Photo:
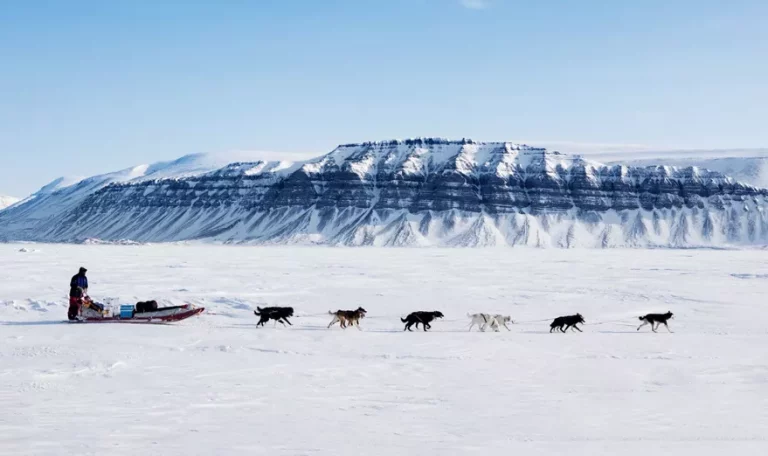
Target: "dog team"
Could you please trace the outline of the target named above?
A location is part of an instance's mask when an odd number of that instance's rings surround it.
[[[497,314],[476,313],[466,315],[470,318],[469,331],[477,325],[482,333],[489,328],[497,332],[503,327],[509,331],[508,323],[512,324],[516,323],[508,316]],[[286,325],[292,325],[288,319],[293,316],[295,310],[291,307],[258,307],[254,314],[260,318],[256,326],[262,326],[270,320]],[[331,328],[337,322],[343,330],[348,326],[356,327],[360,330],[360,321],[366,316],[367,312],[364,308],[359,307],[355,310],[346,310],[328,311],[333,317],[327,328]],[[421,323],[424,332],[431,329],[431,322],[445,316],[441,311],[418,311],[411,313],[401,320],[405,325],[404,330],[412,331],[414,325],[418,330]],[[583,332],[577,325],[586,323],[583,316],[578,313],[574,315],[556,317],[550,325],[550,333],[558,331],[564,333],[569,329]],[[673,317],[673,313],[669,311],[663,314],[648,314],[637,318],[644,323],[637,327],[638,332],[643,326],[650,325],[654,333],[663,324],[671,334],[667,321]]]

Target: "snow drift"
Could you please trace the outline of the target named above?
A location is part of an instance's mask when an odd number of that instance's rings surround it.
[[[301,162],[255,161],[231,163],[222,167],[198,165],[200,156],[186,157],[170,164],[147,166],[87,179],[64,188],[45,189],[0,214],[0,240],[79,242],[86,240],[160,242],[199,240],[264,244],[313,243],[354,246],[525,246],[550,247],[690,246],[764,245],[768,242],[767,191],[735,180],[723,174],[698,167],[604,165],[584,158],[511,143],[419,139],[342,145],[323,157]]]

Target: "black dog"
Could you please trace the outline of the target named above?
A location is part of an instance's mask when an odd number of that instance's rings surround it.
[[[292,326],[288,318],[293,316],[294,310],[292,307],[267,307],[263,308],[257,307],[257,310],[253,313],[261,318],[260,319],[256,326],[262,326],[271,319],[281,323],[285,326],[285,322]]]
[[[411,327],[415,324],[417,325],[417,329],[420,322],[423,326],[425,332],[431,328],[430,322],[437,318],[442,318],[445,316],[439,311],[418,311],[410,314],[404,319],[401,318],[401,322],[406,323],[404,330],[412,331]]]
[[[644,316],[639,317],[639,321],[640,320],[644,322],[637,328],[638,331],[644,326],[648,324],[652,325],[652,331],[655,332],[661,324],[664,324],[670,333],[671,331],[668,326],[667,321],[673,317],[673,313],[669,311],[664,314],[648,314]]]
[[[557,329],[564,333],[570,328],[574,328],[580,332],[582,332],[576,325],[579,323],[586,323],[580,313],[575,315],[567,316],[562,316],[554,319],[550,326],[550,333]]]

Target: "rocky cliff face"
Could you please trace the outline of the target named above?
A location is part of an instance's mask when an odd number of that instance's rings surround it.
[[[97,178],[46,194],[0,213],[0,240],[80,241],[90,238],[155,242],[201,239],[228,242],[273,243],[318,243],[340,245],[424,246],[431,245],[460,246],[522,245],[566,247],[762,245],[768,243],[768,192],[735,181],[719,173],[697,168],[606,166],[583,159],[514,144],[424,139],[343,145],[321,158],[299,163],[271,162],[234,163],[213,171],[180,177],[143,178],[118,181]]]

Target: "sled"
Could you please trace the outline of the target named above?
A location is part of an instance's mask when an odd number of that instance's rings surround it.
[[[155,311],[138,313],[132,313],[132,317],[124,314],[111,315],[109,314],[105,315],[94,312],[81,313],[73,323],[118,323],[145,324],[164,323],[181,321],[199,314],[206,309],[201,307],[196,307],[190,304],[185,304],[187,305],[159,308]]]

